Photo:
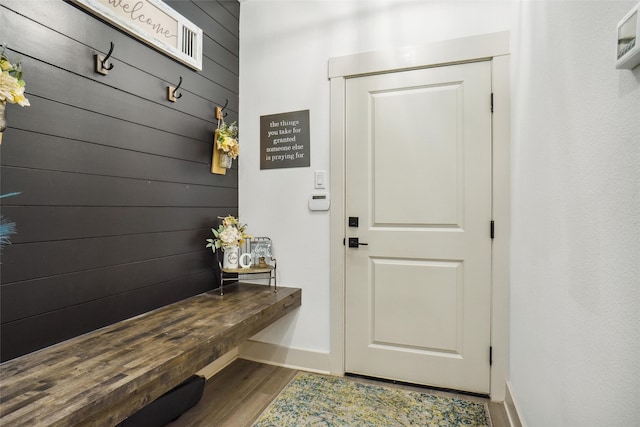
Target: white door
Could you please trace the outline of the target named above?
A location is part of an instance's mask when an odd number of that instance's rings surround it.
[[[358,226],[347,227],[347,238],[359,238],[359,248],[346,248],[346,315],[345,370],[352,373],[482,393],[490,392],[489,345],[490,341],[491,242],[490,225],[492,212],[491,191],[491,69],[489,61],[353,78],[346,81],[346,216],[358,218]]]

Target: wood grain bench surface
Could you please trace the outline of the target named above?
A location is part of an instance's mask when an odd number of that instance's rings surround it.
[[[279,288],[276,294],[269,286],[240,283],[225,288],[224,297],[212,292],[201,294],[0,364],[0,426],[114,426],[273,322],[301,305],[301,290],[294,288]]]

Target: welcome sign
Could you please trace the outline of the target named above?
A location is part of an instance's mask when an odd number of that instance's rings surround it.
[[[183,63],[199,70],[202,70],[202,30],[160,0],[71,0],[75,3],[92,13],[108,21],[133,36],[173,57]]]

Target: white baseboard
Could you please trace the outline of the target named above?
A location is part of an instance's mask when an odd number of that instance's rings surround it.
[[[527,427],[527,425],[522,417],[512,390],[511,384],[508,380],[506,383],[506,394],[504,403],[510,426],[513,427]]]
[[[238,358],[239,351],[238,347],[236,347],[199,371],[195,374],[197,375],[204,376],[207,380],[223,369]]]
[[[330,374],[330,364],[329,353],[325,353],[289,348],[273,344],[254,341],[247,341],[239,347],[239,357],[245,359],[263,363],[295,369],[326,374]]]

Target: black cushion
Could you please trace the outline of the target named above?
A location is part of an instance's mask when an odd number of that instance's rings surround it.
[[[198,403],[203,393],[206,378],[195,375],[138,411],[120,423],[117,427],[161,427],[178,418],[185,412]]]

